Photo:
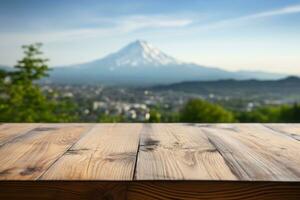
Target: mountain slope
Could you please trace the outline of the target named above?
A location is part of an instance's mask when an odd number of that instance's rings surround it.
[[[211,81],[194,81],[184,82],[166,85],[160,85],[145,89],[156,91],[172,91],[189,93],[198,94],[204,95],[215,94],[223,96],[238,96],[239,98],[244,97],[248,97],[254,94],[255,97],[261,96],[266,97],[280,97],[285,96],[286,98],[289,96],[297,96],[297,94],[300,94],[300,78],[298,77],[291,76],[286,78],[278,80],[235,80],[231,79],[227,80]]]
[[[116,85],[120,84],[125,85],[132,85],[136,86],[162,84],[167,84],[185,81],[204,80],[237,79],[241,80],[242,79],[257,78],[264,79],[276,79],[284,77],[284,75],[259,72],[231,72],[217,68],[207,67],[191,63],[180,61],[166,54],[144,41],[138,40],[129,44],[120,50],[105,57],[91,62],[70,66],[53,68],[47,81],[55,83],[90,84],[95,84],[102,83],[112,85]]]
[[[109,64],[116,67],[120,67],[124,66],[131,67],[135,67],[148,66],[157,67],[167,65],[177,65],[181,64],[181,62],[172,57],[167,55],[151,45],[144,41],[139,41],[139,40],[132,43],[131,43],[119,51],[115,53],[109,55],[103,59],[100,60],[101,64]]]
[[[232,73],[215,68],[210,68],[188,63],[182,62],[172,57],[167,55],[144,41],[136,41],[131,43],[117,52],[109,55],[102,59],[96,60],[92,62],[78,65],[60,68],[55,69],[52,74],[52,80],[58,82],[64,81],[76,83],[92,83],[121,84],[138,85],[166,83],[172,83],[187,80],[207,79],[207,80],[232,77]]]

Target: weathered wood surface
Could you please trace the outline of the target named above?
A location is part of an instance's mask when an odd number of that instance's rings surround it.
[[[300,183],[283,182],[279,184],[276,182],[256,182],[224,181],[195,181],[197,182],[175,181],[160,182],[154,181],[147,181],[145,182],[134,182],[128,186],[127,199],[134,200],[165,200],[169,199],[184,200],[192,200],[196,199],[203,200],[235,200],[239,199],[244,200],[299,200],[300,194],[299,187],[300,189]]]
[[[0,146],[5,143],[14,139],[15,138],[19,137],[24,134],[33,129],[39,126],[38,124],[5,124],[0,126]]]
[[[135,181],[131,182],[93,181],[18,181],[0,182],[0,199],[9,200],[22,200],[26,199],[35,200],[64,200],[68,199],[77,200],[166,200],[170,199],[175,200],[258,200],[299,200],[300,191],[299,193],[300,183],[282,182],[258,182],[220,181],[166,181],[162,182],[158,181]]]
[[[300,124],[295,124],[1,124],[0,129],[0,179],[13,180],[132,180],[237,180],[262,181],[300,181],[300,143],[299,139],[300,133]]]
[[[170,199],[174,197],[178,199],[261,199],[300,199],[300,124],[0,124],[0,199],[38,199],[42,198],[49,199]],[[32,191],[38,190],[45,191],[38,194]],[[22,182],[12,180],[23,180]]]
[[[33,180],[37,179],[59,158],[70,148],[72,144],[76,142],[85,131],[87,131],[87,127],[79,125],[42,125],[31,130],[26,133],[21,135],[13,140],[3,144],[0,148],[0,179],[17,180]]]
[[[71,148],[57,161],[48,170],[40,179],[46,180],[120,180],[132,180],[134,172],[135,164],[139,142],[139,136],[142,126],[141,124],[109,124],[105,125],[94,125],[88,133],[82,138]]]
[[[153,124],[149,125],[146,125],[141,134],[140,146],[135,179],[138,180],[214,180],[236,180],[237,177],[232,173],[222,156],[203,131],[196,127],[192,126],[187,126],[172,124]]]

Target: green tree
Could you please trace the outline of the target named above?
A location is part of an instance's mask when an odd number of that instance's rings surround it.
[[[100,116],[98,120],[99,122],[104,123],[113,123],[122,122],[124,121],[122,116],[120,115],[110,115],[104,114]]]
[[[280,122],[298,123],[300,122],[300,105],[296,103],[294,105],[290,106],[282,106],[281,109]]]
[[[9,122],[65,122],[75,120],[77,116],[73,114],[75,113],[69,114],[70,111],[73,110],[71,104],[63,101],[59,102],[55,100],[49,100],[42,92],[37,82],[42,78],[48,76],[47,72],[50,70],[46,64],[48,60],[40,57],[42,53],[40,50],[42,44],[32,44],[21,47],[24,49],[24,58],[19,61],[12,72],[0,72],[0,121]]]
[[[162,122],[166,122],[169,123],[169,122],[173,123],[180,122],[180,113],[176,112],[166,112],[164,113],[163,111],[161,119]]]
[[[266,107],[261,107],[249,112],[250,111],[241,112],[236,114],[236,118],[237,118],[239,122],[246,122],[251,123],[262,122],[260,123],[267,122],[278,122],[278,121],[280,114],[280,109],[277,107],[273,107],[270,106]]]
[[[261,107],[249,112],[241,112],[236,114],[236,116],[239,122],[248,122],[273,123],[280,123],[287,122],[291,123],[300,122],[300,107],[297,103],[293,105],[289,105],[273,106],[267,106]]]
[[[22,60],[18,61],[18,63],[15,67],[16,71],[10,73],[12,81],[15,84],[19,84],[25,87],[32,86],[33,86],[34,81],[40,80],[42,78],[48,76],[48,73],[49,69],[47,64],[48,60],[48,59],[41,58],[42,53],[40,49],[42,45],[41,43],[37,43],[35,44],[22,46],[22,47],[24,51],[24,57]]]
[[[0,69],[0,85],[3,90],[2,86],[3,88],[5,80],[5,79],[7,75],[7,73],[3,70]]]
[[[211,123],[234,122],[234,115],[230,112],[226,110],[222,107],[218,105],[210,103],[200,99],[193,99],[188,101],[180,113],[180,121],[185,122],[202,123],[200,122],[207,123]]]
[[[161,116],[160,112],[156,111],[158,110],[151,109],[150,112],[150,117],[148,121],[151,123],[157,123],[161,122]]]

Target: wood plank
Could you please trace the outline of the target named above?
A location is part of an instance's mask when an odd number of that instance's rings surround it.
[[[41,179],[46,180],[126,180],[132,180],[133,177],[139,140],[139,136],[142,126],[141,124],[100,124],[102,125],[97,125],[84,137],[79,141],[42,176]]]
[[[286,137],[281,134],[277,134],[273,131],[259,124],[215,124],[213,125],[197,125],[203,130],[225,159],[232,170],[240,180],[248,180],[257,181],[261,180],[276,181],[300,181],[300,158],[299,154],[300,150],[300,143],[288,137]]]
[[[160,200],[173,199],[184,200],[188,199],[223,200],[283,200],[298,200],[300,195],[300,183],[282,182],[250,182],[228,181],[141,181],[123,182],[115,181],[28,181],[0,181],[0,199],[21,200],[38,200],[42,199],[49,200],[63,200],[67,199],[80,200],[105,200],[109,199],[114,200]]]
[[[199,129],[181,124],[146,124],[142,132],[135,178],[137,180],[235,180],[237,179],[226,164],[223,158],[214,146],[210,142],[205,134]]]
[[[0,139],[1,130],[5,130],[2,139],[7,141],[0,148],[0,199],[114,199],[118,200],[129,199],[157,200],[172,199],[220,199],[229,200],[245,199],[253,200],[268,199],[272,200],[283,199],[298,200],[300,195],[300,143],[297,139],[299,132],[300,124],[168,124],[39,124],[31,130],[26,131],[27,123],[23,128],[17,124],[16,128],[0,125]],[[26,181],[12,181],[14,180],[28,180]]]
[[[0,199],[7,200],[45,200],[70,200],[68,199],[77,200],[126,200],[126,191],[127,187],[126,183],[110,182],[98,181],[100,182],[90,181],[6,181],[0,181]]]
[[[300,141],[300,124],[265,124],[263,125],[271,129],[276,132],[287,135],[291,137],[296,140]]]
[[[300,183],[274,182],[251,182],[229,181],[157,181],[151,181],[147,182],[139,181],[130,183],[128,187],[127,198],[129,200],[165,200],[169,199],[184,200],[256,200],[299,200],[300,192]]]
[[[0,168],[0,179],[19,180],[32,180],[36,179],[72,145],[76,141],[89,129],[87,126],[72,124],[62,124],[56,125],[46,124],[32,130],[28,133],[14,141],[0,148],[0,159],[1,163]]]
[[[22,135],[39,126],[39,124],[25,123],[27,124],[17,123],[12,123],[8,124],[2,124],[0,127],[0,146],[12,140],[17,137]]]

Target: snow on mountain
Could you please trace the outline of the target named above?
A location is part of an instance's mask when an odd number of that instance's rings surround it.
[[[136,41],[131,43],[126,46],[117,52],[111,54],[104,58],[100,60],[95,61],[95,63],[99,63],[100,62],[104,64],[110,65],[110,69],[124,66],[129,67],[134,67],[149,66],[154,67],[170,65],[179,65],[183,63],[172,57],[167,55],[161,51],[145,41],[138,40]]]
[[[138,40],[129,44],[120,50],[105,57],[91,62],[66,67],[56,68],[50,73],[50,80],[53,82],[67,83],[84,84],[95,84],[102,83],[116,85],[116,84],[141,85],[167,84],[185,81],[210,80],[231,79],[237,79],[262,78],[267,77],[267,79],[285,77],[281,75],[261,72],[262,73],[231,72],[217,68],[207,67],[195,64],[180,61],[164,53],[145,41]]]

